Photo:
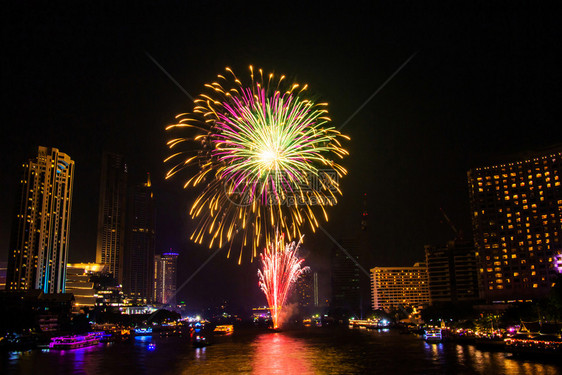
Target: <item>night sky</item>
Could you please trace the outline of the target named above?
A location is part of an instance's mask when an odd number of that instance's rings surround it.
[[[522,2],[473,2],[467,7],[447,2],[430,5],[412,1],[383,5],[375,4],[310,7],[278,3],[243,9],[241,2],[170,3],[117,9],[107,4],[76,7],[76,3],[34,6],[13,2],[3,5],[2,83],[3,87],[2,136],[2,184],[0,188],[0,260],[7,259],[10,230],[21,164],[36,154],[38,145],[58,148],[75,159],[76,169],[72,216],[70,262],[94,261],[101,156],[103,149],[123,154],[127,158],[130,182],[141,182],[147,172],[151,172],[157,208],[156,253],[171,248],[180,252],[180,284],[212,253],[188,242],[192,223],[185,213],[194,195],[181,189],[182,179],[163,180],[167,151],[164,127],[172,122],[176,114],[192,110],[192,101],[147,57],[148,53],[194,97],[228,65],[241,77],[248,77],[248,65],[286,75],[297,82],[309,84],[311,94],[330,103],[330,114],[336,127],[346,121],[410,55],[414,58],[342,130],[352,138],[346,145],[351,155],[343,163],[350,173],[343,181],[344,195],[325,227],[337,239],[358,228],[365,192],[369,217],[370,259],[364,259],[363,267],[405,265],[424,259],[424,244],[443,244],[455,236],[438,209],[443,208],[458,228],[471,235],[466,173],[469,168],[495,162],[498,158],[562,142],[561,110],[561,30],[559,14],[543,3],[526,5]],[[257,288],[256,263],[239,265],[220,252],[179,295],[198,308],[227,300],[234,306],[251,305],[265,302]],[[305,242],[310,266],[320,273],[324,298],[329,291],[329,253],[333,245],[322,232],[306,233]]]

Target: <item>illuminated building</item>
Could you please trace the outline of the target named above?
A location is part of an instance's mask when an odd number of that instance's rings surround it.
[[[128,209],[123,278],[123,292],[133,300],[147,302],[153,298],[154,278],[154,242],[155,238],[154,223],[154,212],[153,195],[150,178],[148,174],[147,182],[133,187],[130,193],[128,203]]]
[[[155,282],[154,297],[154,301],[171,305],[175,304],[177,260],[179,253],[168,252],[155,256],[154,265]]]
[[[359,317],[361,314],[361,301],[360,288],[359,269],[356,263],[337,247],[333,247],[331,254],[331,276],[332,298],[330,304],[332,308],[339,310],[343,313],[353,315]],[[358,240],[353,238],[348,238],[337,241],[357,261]]]
[[[546,295],[555,281],[556,275],[553,262],[556,256],[561,253],[562,223],[562,189],[561,184],[562,156],[562,148],[559,147],[546,152],[533,154],[508,163],[472,169],[468,173],[468,181],[472,212],[472,220],[478,265],[480,295],[489,302],[500,301],[504,302],[532,300]]]
[[[425,246],[426,263],[427,267],[430,297],[430,303],[433,304],[443,302],[453,302],[474,301],[478,299],[478,284],[476,260],[474,247],[473,243],[460,240],[450,241],[445,247]]]
[[[299,307],[308,308],[313,306],[314,302],[313,295],[314,291],[313,278],[313,274],[310,272],[305,272],[298,278],[295,284],[295,291],[294,296],[299,306]]]
[[[104,273],[107,267],[105,265],[93,263],[77,263],[73,264],[68,264],[67,267],[66,292],[74,295],[75,302],[74,307],[75,311],[79,311],[85,307],[94,307],[98,297],[92,277],[95,275]]]
[[[119,284],[123,283],[124,244],[125,238],[126,201],[127,197],[127,168],[122,156],[117,154],[104,152],[102,159],[98,221],[97,243],[96,250],[96,263],[106,264],[109,271],[118,282]]]
[[[410,306],[417,307],[430,303],[427,271],[425,263],[417,263],[412,267],[376,267],[371,269],[371,277],[373,309],[376,310],[382,309],[386,311],[390,311],[401,307]]]
[[[7,267],[7,262],[0,262],[0,290],[2,290],[6,289],[6,285]]]
[[[55,148],[39,147],[38,149],[38,156],[24,164],[16,210],[17,214],[12,229],[7,277],[8,290],[40,289],[45,293],[65,293],[66,270],[69,242],[74,170],[74,161],[67,155]]]

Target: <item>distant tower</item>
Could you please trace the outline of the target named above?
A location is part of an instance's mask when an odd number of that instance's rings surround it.
[[[365,231],[367,229],[368,221],[367,201],[367,195],[368,194],[364,193],[363,198],[363,208],[361,216],[361,231]]]
[[[38,157],[23,165],[23,175],[21,179],[19,200],[16,208],[17,212],[12,231],[9,262],[7,274],[7,290],[39,289],[46,293],[65,293],[66,267],[69,247],[70,221],[73,186],[74,168],[74,161],[67,155],[54,148],[40,147],[38,149]]]
[[[127,169],[122,156],[117,154],[104,152],[102,162],[98,222],[98,228],[96,254],[96,263],[104,264],[108,266],[108,270],[118,282],[119,284],[123,284],[123,273],[126,207],[127,189]]]
[[[177,259],[180,254],[172,252],[168,252],[155,256],[154,267],[155,283],[154,298],[156,302],[173,305],[175,302],[176,284],[177,276]]]
[[[127,221],[125,253],[124,257],[123,284],[124,293],[130,297],[139,300],[147,302],[153,298],[154,276],[154,250],[155,242],[153,194],[151,186],[150,175],[148,174],[146,183],[136,185],[131,191],[129,196]]]
[[[314,307],[318,307],[319,305],[319,293],[318,278],[318,274],[319,273],[315,272],[313,274],[313,293]]]
[[[337,241],[351,256],[355,258],[355,261],[349,257],[336,246],[333,247],[331,253],[331,276],[332,298],[330,305],[337,310],[346,315],[360,317],[361,313],[361,302],[359,269],[356,263],[357,259],[358,243],[357,239],[353,238],[344,238]]]

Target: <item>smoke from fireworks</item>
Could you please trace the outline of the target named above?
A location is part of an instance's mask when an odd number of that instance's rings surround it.
[[[292,287],[302,274],[309,271],[309,267],[300,267],[304,260],[297,257],[297,252],[302,241],[297,242],[285,243],[284,235],[277,234],[273,242],[269,243],[260,256],[262,269],[258,270],[259,286],[266,296],[267,301],[270,309],[274,329],[278,328],[280,323],[279,319],[282,308],[284,307]]]
[[[250,65],[251,83],[244,85],[228,67],[226,76],[218,75],[218,81],[205,85],[209,92],[197,96],[193,113],[177,115],[177,124],[169,125],[166,130],[183,130],[188,132],[167,142],[174,153],[165,160],[175,163],[167,174],[168,178],[190,166],[197,167],[189,175],[184,187],[203,186],[190,210],[191,217],[199,220],[191,239],[198,242],[208,241],[210,248],[215,244],[221,247],[239,234],[243,245],[252,244],[251,258],[255,257],[262,240],[268,242],[271,228],[277,227],[286,232],[289,239],[299,238],[306,222],[313,231],[318,227],[320,215],[329,220],[324,206],[336,204],[336,195],[341,195],[338,179],[347,173],[343,167],[334,161],[348,154],[340,142],[340,138],[349,139],[328,125],[326,103],[316,103],[305,96],[307,85],[288,84],[284,76],[276,77],[272,74],[264,78],[262,70],[254,78],[254,71]],[[239,263],[243,256],[240,250]]]

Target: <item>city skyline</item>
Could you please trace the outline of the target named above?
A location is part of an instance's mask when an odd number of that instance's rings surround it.
[[[40,144],[65,150],[76,162],[76,194],[72,219],[70,262],[93,261],[95,254],[101,152],[116,152],[129,159],[129,175],[136,181],[150,171],[156,198],[156,251],[172,248],[187,257],[179,257],[180,280],[186,280],[211,254],[206,248],[193,245],[188,239],[194,224],[187,218],[187,208],[194,196],[176,184],[164,182],[165,126],[173,122],[176,114],[192,110],[191,101],[148,56],[152,57],[187,92],[194,95],[226,65],[245,71],[250,64],[281,72],[308,84],[315,94],[329,102],[334,125],[344,125],[351,138],[349,160],[344,164],[351,174],[342,181],[344,194],[340,204],[331,210],[325,229],[335,238],[341,238],[358,224],[353,222],[363,210],[363,193],[368,193],[370,260],[362,266],[398,266],[423,260],[425,244],[444,244],[454,236],[438,211],[442,207],[460,230],[472,233],[466,171],[504,156],[542,148],[562,141],[557,105],[560,96],[556,83],[560,77],[556,61],[559,30],[556,18],[550,12],[521,9],[493,10],[484,17],[477,6],[451,15],[441,8],[422,11],[400,6],[385,20],[371,7],[356,19],[347,15],[329,18],[339,22],[323,23],[311,9],[302,14],[310,17],[310,26],[274,15],[266,23],[261,19],[262,34],[245,24],[238,25],[241,37],[229,32],[238,11],[232,5],[219,12],[196,5],[191,8],[134,10],[127,13],[137,23],[123,24],[118,14],[80,12],[66,9],[67,13],[12,4],[7,14],[27,14],[27,18],[11,17],[6,27],[8,59],[4,70],[5,84],[11,92],[5,117],[11,125],[2,145],[8,156],[1,193],[0,260],[7,259],[9,231],[18,177],[18,167]],[[245,295],[256,283],[243,278],[256,264],[236,267],[233,260],[225,260],[225,252],[217,255],[193,281],[206,284],[219,293]],[[333,243],[321,232],[304,234],[307,261],[318,271],[323,290],[329,290],[329,253]],[[216,31],[195,40],[183,26],[182,14],[202,14],[217,20]],[[364,102],[410,57],[414,56],[371,101]],[[194,30],[206,28],[205,16],[193,20]],[[195,291],[186,291],[191,298],[206,298]],[[505,24],[504,10],[516,21]],[[225,275],[220,282],[205,273]],[[49,57],[39,65],[36,55]],[[281,37],[278,30],[287,30],[289,37]],[[365,103],[353,120],[345,122]],[[171,18],[164,25],[159,20]]]

